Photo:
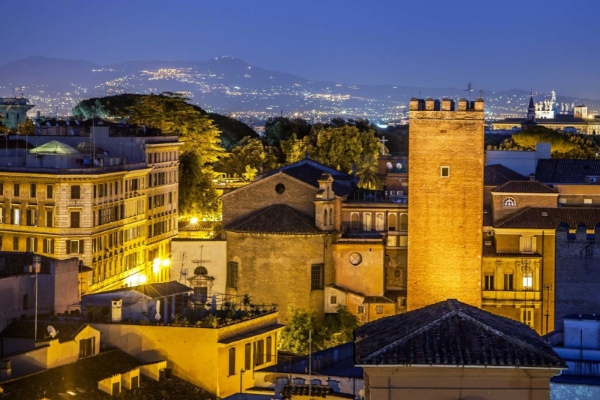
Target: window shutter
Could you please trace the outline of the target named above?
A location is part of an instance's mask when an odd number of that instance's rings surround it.
[[[524,250],[525,239],[522,235],[519,239],[519,244],[520,252],[523,252]]]
[[[38,251],[38,240],[37,238],[33,238],[34,250],[33,250],[36,254]]]
[[[79,254],[83,254],[84,252],[84,240],[79,240]]]
[[[49,253],[48,244],[49,239],[48,241],[48,239],[44,239],[43,242],[43,253]]]
[[[71,252],[71,240],[67,240],[66,243],[66,254],[70,254]]]

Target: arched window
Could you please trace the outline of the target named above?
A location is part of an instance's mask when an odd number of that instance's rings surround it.
[[[485,270],[484,279],[484,290],[489,290],[487,291],[495,290],[494,280],[495,274],[493,269],[487,269]]]
[[[396,223],[397,221],[396,214],[390,214],[388,217],[388,230],[391,231],[396,231]]]
[[[351,216],[351,230],[358,230],[359,228],[359,214],[357,213],[353,213]]]
[[[505,207],[516,207],[517,205],[517,204],[514,198],[510,197],[508,197],[504,199],[502,204],[504,208]]]
[[[324,211],[324,216],[323,225],[327,225],[328,221],[328,212],[326,208]]]
[[[363,214],[363,230],[368,231],[372,230],[372,214],[369,212]]]
[[[330,208],[329,217],[329,225],[333,225],[333,208]]]
[[[383,213],[377,213],[376,216],[376,230],[379,231],[383,231],[384,229],[384,222],[385,222]]]
[[[408,229],[408,215],[406,214],[401,214],[400,217],[400,225],[399,230],[404,231]]]

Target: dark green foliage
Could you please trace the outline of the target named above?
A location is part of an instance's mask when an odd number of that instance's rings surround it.
[[[308,135],[311,131],[311,125],[305,120],[298,118],[290,120],[289,118],[283,117],[279,117],[275,118],[269,118],[265,124],[265,133],[263,140],[267,146],[280,146],[280,141],[290,139],[294,134],[297,139],[301,139]]]
[[[216,213],[219,209],[220,201],[212,181],[213,175],[211,170],[201,165],[198,155],[194,152],[187,152],[180,155],[179,178],[179,213],[181,217],[192,216],[200,216],[204,214],[209,215]]]
[[[208,115],[221,132],[220,138],[221,140],[221,146],[228,152],[232,150],[240,141],[246,137],[256,139],[260,137],[254,130],[247,125],[235,119],[214,113],[209,113]]]
[[[248,180],[252,180],[257,173],[267,172],[278,167],[279,151],[276,147],[270,146],[264,146],[262,140],[253,138],[247,137],[239,142],[237,146],[228,155],[221,158],[219,162],[215,167],[216,171],[225,173],[229,176],[236,176],[243,177]]]

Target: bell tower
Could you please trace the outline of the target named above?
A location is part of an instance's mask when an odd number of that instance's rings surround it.
[[[333,177],[328,173],[323,173],[318,181],[319,185],[319,190],[316,195],[315,202],[315,226],[324,231],[333,231],[335,226],[335,220],[336,210],[335,203],[335,195],[333,191]]]
[[[408,237],[407,308],[412,310],[452,298],[476,306],[481,307],[481,279],[484,147],[484,102],[481,98],[471,101],[460,99],[457,108],[453,100],[414,99],[410,100],[409,148]]]

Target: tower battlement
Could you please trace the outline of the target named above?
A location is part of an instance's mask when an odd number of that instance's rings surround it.
[[[484,100],[481,98],[477,98],[476,100],[472,101],[462,98],[458,100],[458,104],[453,100],[446,98],[441,100],[429,98],[425,99],[411,98],[409,105],[409,109],[411,113],[415,111],[478,111],[483,112],[484,108]]]

